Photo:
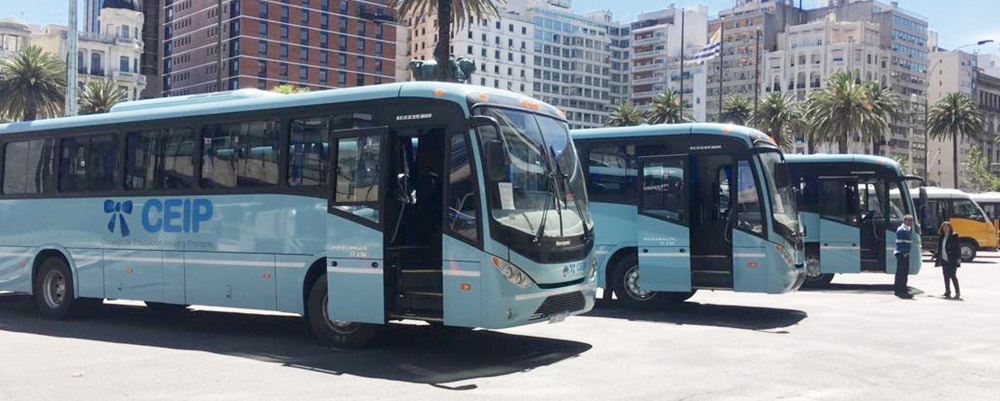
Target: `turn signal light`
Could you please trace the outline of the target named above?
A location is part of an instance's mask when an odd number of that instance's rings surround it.
[[[471,289],[471,285],[467,283],[463,283],[459,286],[462,291],[468,291]]]

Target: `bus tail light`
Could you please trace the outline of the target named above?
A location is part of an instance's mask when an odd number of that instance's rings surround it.
[[[524,289],[529,287],[532,283],[531,278],[521,269],[493,255],[492,259],[492,263],[508,281],[520,288]]]

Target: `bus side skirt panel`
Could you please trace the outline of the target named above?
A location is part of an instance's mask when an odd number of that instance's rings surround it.
[[[26,247],[0,247],[0,290],[30,293],[33,291],[31,280],[31,270],[37,253]]]
[[[443,312],[444,324],[450,326],[477,327],[482,326],[482,295],[484,288],[482,284],[480,257],[481,253],[478,249],[449,235],[443,235],[443,260],[442,269],[443,291]]]
[[[769,255],[766,247],[769,243],[762,238],[734,229],[732,235],[733,252],[732,256],[733,288],[734,292],[769,292],[768,277],[769,270],[778,268],[773,259],[779,255],[773,254]],[[773,262],[768,264],[769,260]]]

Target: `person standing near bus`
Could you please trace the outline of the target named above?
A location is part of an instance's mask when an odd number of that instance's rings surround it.
[[[912,224],[913,216],[908,214],[904,216],[903,222],[896,230],[895,254],[897,265],[894,284],[894,292],[897,297],[905,299],[912,299],[913,297],[908,290],[908,280],[912,233]]]
[[[961,300],[961,294],[958,280],[957,279],[957,269],[961,264],[961,259],[959,242],[959,238],[952,228],[950,222],[944,221],[939,229],[939,237],[937,250],[934,256],[935,262],[935,266],[941,266],[943,271],[946,292],[945,290],[944,298],[951,299],[951,292],[950,285],[953,281],[955,289],[955,295],[954,299]]]

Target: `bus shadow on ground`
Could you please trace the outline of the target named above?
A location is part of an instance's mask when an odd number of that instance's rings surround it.
[[[140,306],[103,305],[89,317],[71,321],[51,321],[38,316],[30,297],[0,294],[0,330],[47,336],[91,340],[183,350],[202,351],[278,364],[289,367],[336,375],[350,375],[431,385],[451,390],[469,390],[477,388],[474,383],[451,387],[447,383],[526,372],[578,356],[592,347],[588,344],[563,340],[507,334],[483,330],[456,332],[434,330],[427,326],[390,325],[369,348],[358,350],[333,349],[313,343],[303,318],[202,311],[189,311],[168,319]]]
[[[820,288],[802,288],[798,291],[805,292],[815,292],[819,293],[826,292],[849,293],[864,294],[884,294],[891,295],[895,292],[893,284],[857,284],[831,283],[824,287]],[[908,287],[910,293],[914,295],[920,295],[925,292],[915,287]],[[893,276],[887,276],[891,279]]]
[[[731,305],[706,304],[693,302],[686,302],[675,305],[665,306],[660,309],[648,308],[629,309],[612,300],[602,300],[597,308],[583,316],[590,316],[648,322],[669,323],[680,325],[689,325],[710,326],[760,331],[771,330],[789,327],[797,324],[809,316],[806,312],[798,310]],[[782,331],[777,333],[786,333]]]

